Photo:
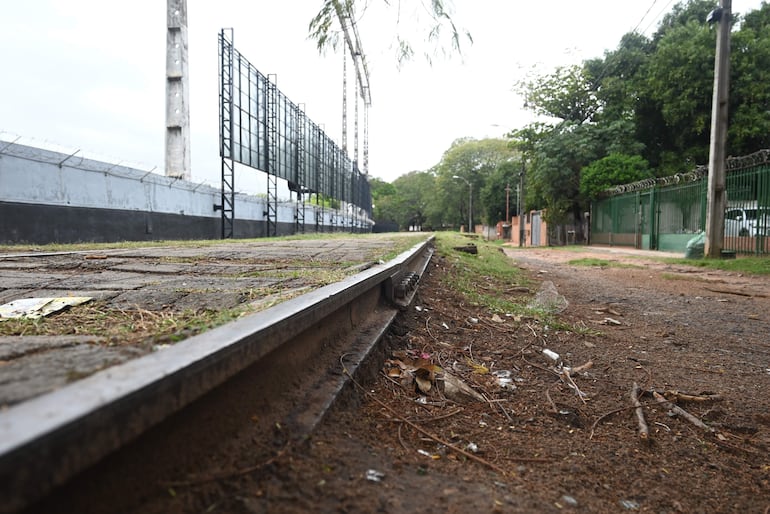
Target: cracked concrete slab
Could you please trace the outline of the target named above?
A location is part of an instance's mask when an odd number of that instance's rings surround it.
[[[399,240],[407,240],[404,250],[427,237],[413,234],[378,235],[286,240],[226,241],[214,243],[169,243],[159,247],[125,248],[102,247],[85,251],[11,253],[0,246],[0,304],[23,298],[57,296],[88,296],[94,299],[83,310],[84,315],[98,316],[113,308],[127,312],[141,310],[173,316],[183,312],[222,311],[246,305],[256,308],[266,308],[286,299],[298,296],[326,284],[334,276],[346,276],[365,269],[396,248]],[[17,333],[1,332],[0,341],[0,405],[20,402],[63,386],[71,381],[151,351],[153,343],[152,337],[136,346],[110,346],[110,342],[93,335],[49,335],[31,337],[23,334],[26,326]],[[187,332],[185,327],[180,327],[180,334],[157,336],[154,343],[172,343]],[[80,332],[88,328],[73,327]]]

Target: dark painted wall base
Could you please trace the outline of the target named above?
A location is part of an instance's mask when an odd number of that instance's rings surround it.
[[[194,239],[217,239],[221,237],[221,218],[139,211],[74,207],[4,202],[0,202],[0,243],[6,244],[25,243],[37,244],[58,243],[136,241]],[[234,225],[234,238],[251,238],[266,237],[266,223],[262,221],[236,219]],[[278,223],[277,229],[278,235],[290,235],[296,232],[293,223]],[[316,233],[316,225],[306,225],[305,233]]]

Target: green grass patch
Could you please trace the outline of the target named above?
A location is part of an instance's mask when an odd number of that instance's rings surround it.
[[[665,272],[661,274],[661,278],[669,280],[696,281],[694,282],[708,282],[710,281],[706,278],[691,274],[687,275],[683,274],[671,273]]]
[[[505,255],[499,245],[479,239],[470,240],[456,233],[441,232],[436,235],[436,247],[438,252],[451,262],[453,269],[444,276],[444,285],[464,295],[472,305],[488,309],[492,312],[502,314],[519,314],[528,313],[525,304],[520,303],[524,297],[506,294],[507,289],[517,286],[529,286],[529,280],[525,273],[515,266],[509,257]],[[473,255],[455,250],[454,247],[464,246],[472,242],[478,247],[478,255]]]
[[[230,309],[175,312],[165,311],[151,311],[143,309],[118,309],[110,308],[103,302],[92,302],[50,316],[37,319],[9,319],[0,323],[0,335],[8,336],[29,335],[53,336],[68,335],[86,335],[106,338],[104,345],[152,345],[162,343],[173,343],[236,319],[251,310],[247,304]]]
[[[632,268],[640,269],[644,267],[642,266],[603,259],[593,258],[581,258],[568,261],[567,264],[577,266],[600,267]]]
[[[729,271],[747,274],[760,275],[770,275],[770,257],[755,257],[739,257],[735,259],[713,259],[709,258],[695,259],[688,259],[668,258],[662,260],[667,263],[691,266],[696,267]]]

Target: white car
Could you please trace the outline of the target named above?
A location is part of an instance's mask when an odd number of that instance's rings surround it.
[[[725,215],[725,236],[770,236],[770,211],[766,210],[759,210],[754,207],[731,207],[726,210]]]

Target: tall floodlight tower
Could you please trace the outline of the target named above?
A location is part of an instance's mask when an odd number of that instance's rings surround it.
[[[368,176],[368,109],[371,105],[371,97],[368,68],[356,24],[351,2],[334,2],[335,10],[343,32],[347,50],[350,52],[356,70],[357,86],[357,97],[360,96],[364,102],[364,132],[363,155],[363,173]],[[343,134],[343,144],[347,146],[346,81],[346,57],[344,57],[343,80]],[[358,130],[358,117],[357,110],[358,106],[356,102],[356,132],[354,136],[356,147],[356,162],[357,164]]]
[[[167,0],[167,40],[166,63],[166,136],[165,154],[166,175],[187,180],[191,179],[190,164],[189,98],[187,7],[187,0]]]

